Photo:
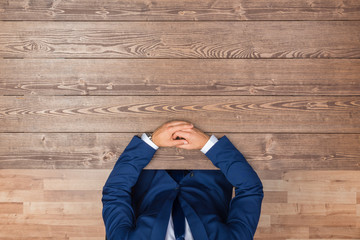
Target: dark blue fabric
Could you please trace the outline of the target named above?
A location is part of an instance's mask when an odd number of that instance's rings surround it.
[[[174,230],[175,238],[177,239],[185,234],[185,217],[183,211],[179,202],[179,198],[177,197],[176,197],[173,204],[172,213],[173,218]]]
[[[176,197],[173,204],[172,212],[174,228],[174,234],[176,239],[179,240],[183,238],[185,233],[185,217],[183,211],[179,202],[179,198],[177,197]],[[186,170],[167,170],[167,171],[172,178],[178,183],[182,180],[185,175],[190,171]]]
[[[187,175],[190,171],[188,170],[166,170],[169,175],[178,183],[180,183],[180,182],[186,174]]]
[[[263,192],[262,183],[255,172],[242,155],[232,144],[225,135],[205,154],[219,170],[194,170],[187,174],[178,182],[173,179],[166,170],[142,170],[150,161],[156,151],[137,136],[134,136],[129,144],[119,158],[103,188],[103,216],[108,240],[160,240],[165,238],[168,223],[174,201],[177,196],[182,209],[188,221],[194,240],[248,240],[253,239],[260,215]],[[235,189],[235,197],[231,198],[233,185]]]

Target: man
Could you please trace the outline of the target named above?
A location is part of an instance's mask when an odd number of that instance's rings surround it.
[[[116,163],[103,189],[103,217],[106,229],[107,240],[171,240],[175,239],[196,240],[248,240],[253,238],[259,220],[263,195],[263,186],[258,176],[242,155],[233,145],[226,136],[218,139],[213,135],[209,136],[186,121],[172,121],[162,125],[151,135],[134,136]],[[186,149],[199,149],[221,170],[194,170],[190,171],[178,170],[142,170],[150,162],[158,147],[176,147]],[[231,199],[233,185],[235,189],[235,197]]]

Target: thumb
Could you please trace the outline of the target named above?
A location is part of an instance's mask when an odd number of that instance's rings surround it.
[[[187,145],[188,143],[188,141],[184,140],[175,140],[171,141],[172,146],[178,146]]]
[[[189,144],[185,144],[183,145],[178,145],[176,146],[177,148],[186,149],[190,150],[191,149],[191,145]]]
[[[190,135],[186,132],[182,131],[178,131],[176,132],[172,135],[172,136],[175,141],[176,138],[180,138],[187,139],[189,136]]]

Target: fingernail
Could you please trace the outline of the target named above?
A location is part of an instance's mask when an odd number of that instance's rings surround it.
[[[184,142],[183,144],[186,145],[184,144],[188,144],[188,142]]]

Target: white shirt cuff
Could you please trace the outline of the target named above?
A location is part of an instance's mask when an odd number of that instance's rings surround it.
[[[149,145],[156,150],[159,148],[155,143],[151,140],[150,139],[146,134],[147,133],[143,133],[141,137],[141,139],[147,143]]]
[[[204,153],[205,155],[206,153],[218,140],[213,134],[210,138],[200,151]]]

